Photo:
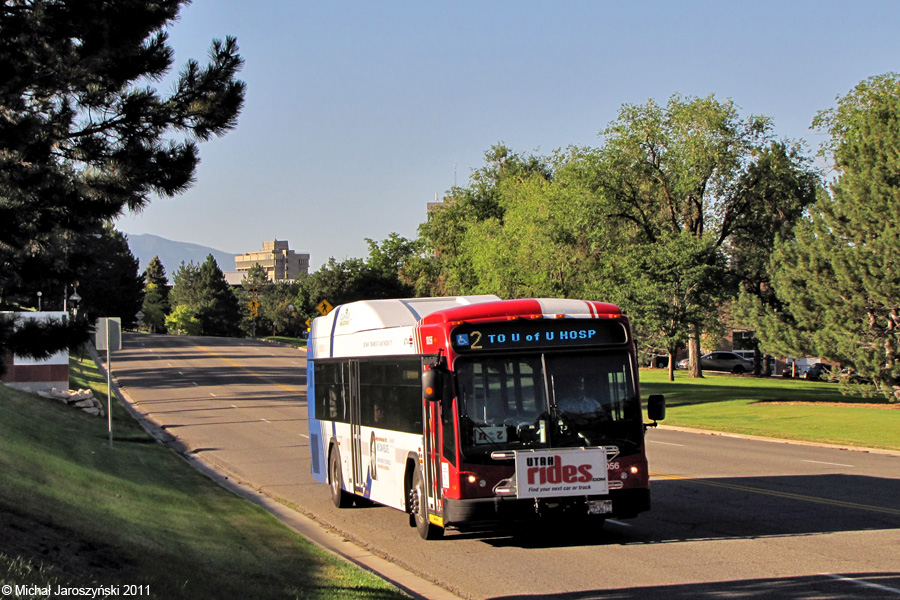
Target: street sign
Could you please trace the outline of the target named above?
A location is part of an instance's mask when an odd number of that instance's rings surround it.
[[[101,318],[97,320],[95,327],[95,346],[97,350],[106,350],[107,394],[107,408],[109,444],[111,450],[113,447],[112,416],[111,398],[112,396],[112,379],[111,350],[122,350],[121,318],[115,317],[111,318]]]
[[[258,317],[258,311],[260,307],[260,303],[257,299],[253,298],[248,302],[248,306],[250,310],[250,315],[254,318]]]
[[[95,330],[96,334],[95,343],[96,350],[119,350],[122,348],[121,327],[121,318],[115,317],[111,318],[101,318],[97,320]]]
[[[318,304],[316,308],[322,315],[326,315],[332,311],[333,307],[327,300],[323,300]]]

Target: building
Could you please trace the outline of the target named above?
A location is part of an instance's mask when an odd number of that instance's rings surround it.
[[[294,251],[289,249],[288,241],[264,241],[262,251],[252,251],[235,257],[235,268],[241,280],[251,268],[257,264],[264,268],[270,281],[280,281],[297,279],[301,274],[308,274],[310,254],[306,253],[298,254]]]
[[[6,373],[2,378],[3,383],[11,387],[34,391],[56,389],[67,390],[69,386],[68,378],[69,364],[68,350],[63,350],[45,359],[34,359],[27,357],[16,356],[10,353],[3,354],[2,359],[6,366]],[[4,312],[3,314],[17,319],[62,320],[68,318],[68,313],[64,311],[55,312],[22,312],[14,313]]]

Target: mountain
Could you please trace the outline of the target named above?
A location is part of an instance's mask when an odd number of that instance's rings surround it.
[[[167,277],[170,283],[182,262],[200,264],[206,261],[208,255],[212,254],[222,272],[235,270],[235,254],[191,243],[174,241],[150,234],[127,234],[128,241],[131,252],[140,262],[139,272],[143,273],[154,256],[158,256],[165,269]]]

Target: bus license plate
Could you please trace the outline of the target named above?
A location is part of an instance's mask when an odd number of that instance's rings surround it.
[[[587,501],[588,514],[592,515],[605,514],[609,514],[613,512],[613,505],[612,500],[600,500],[598,501]]]

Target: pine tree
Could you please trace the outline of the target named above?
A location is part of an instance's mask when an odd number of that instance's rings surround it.
[[[213,41],[207,66],[189,60],[177,78],[170,94],[162,94],[152,87],[170,71],[174,63],[166,29],[174,23],[187,0],[88,2],[72,0],[7,0],[0,5],[0,250],[0,293],[4,298],[21,288],[23,274],[45,266],[44,277],[70,283],[82,276],[71,263],[72,253],[81,241],[80,234],[94,232],[126,210],[139,210],[155,195],[175,195],[191,186],[199,159],[197,143],[225,133],[234,127],[244,99],[245,83],[234,78],[242,65],[235,38]]]
[[[224,273],[220,269],[211,253],[199,268],[197,280],[198,301],[196,305],[197,315],[201,325],[202,335],[223,336],[235,336],[239,334],[239,326],[241,314],[237,298],[225,279]]]
[[[781,338],[793,341],[796,350],[841,363],[874,380],[889,399],[900,400],[900,76],[892,73],[865,80],[839,101],[836,108],[820,113],[813,124],[828,129],[832,138],[824,153],[833,160],[838,175],[831,187],[831,195],[822,195],[809,218],[796,228],[796,239],[780,243],[774,257],[776,292],[788,310],[788,316],[777,321],[783,328],[791,326],[794,331]]]
[[[149,263],[143,274],[145,286],[147,290],[152,284],[159,296],[159,308],[164,313],[169,313],[169,286],[165,267],[157,254]]]
[[[143,279],[139,274],[139,260],[131,253],[126,236],[108,225],[99,238],[92,238],[89,249],[85,250],[90,258],[81,276],[78,292],[82,297],[80,311],[91,323],[100,317],[121,317],[123,327],[132,327],[136,321],[136,314],[141,308],[143,297]]]

